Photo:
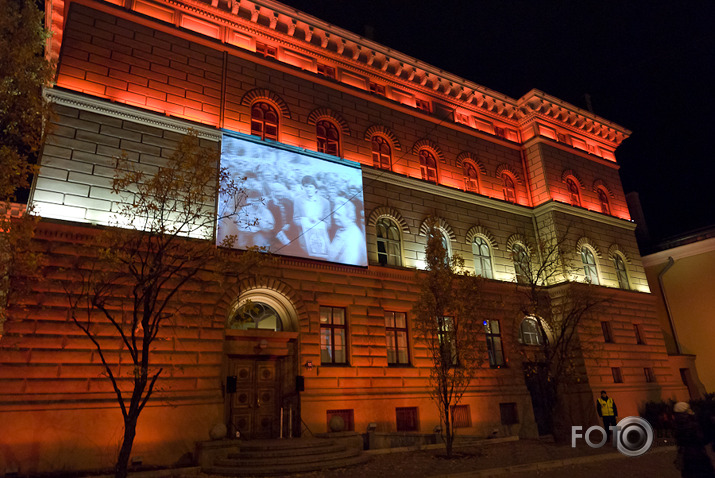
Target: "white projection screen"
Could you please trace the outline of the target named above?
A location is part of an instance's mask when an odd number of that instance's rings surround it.
[[[272,253],[360,266],[367,266],[362,175],[359,164],[339,159],[331,160],[318,153],[310,154],[296,148],[270,146],[251,138],[245,138],[224,134],[222,142],[221,164],[237,182],[242,181],[247,194],[247,199],[238,216],[228,217],[227,212],[232,210],[236,198],[220,195],[218,205],[217,244],[221,244],[228,237],[236,236],[232,248],[243,249],[254,246],[264,247]]]

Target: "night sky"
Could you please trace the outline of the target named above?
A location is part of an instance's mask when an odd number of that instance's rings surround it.
[[[437,0],[283,0],[286,4],[362,36],[369,25],[377,42],[515,99],[535,88],[587,110],[585,95],[590,95],[593,112],[634,132],[616,152],[625,192],[638,191],[653,240],[715,224],[715,192],[711,185],[715,168],[712,147],[715,68],[715,1],[611,0],[602,1],[580,0]]]

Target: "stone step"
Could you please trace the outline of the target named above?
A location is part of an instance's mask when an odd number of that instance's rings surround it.
[[[281,465],[282,464],[274,464],[270,466],[233,467],[223,466],[213,466],[204,470],[205,473],[226,476],[240,477],[243,476],[262,476],[283,475],[293,473],[300,473],[318,471],[327,469],[348,467],[358,465],[366,462],[370,459],[367,455],[361,454],[347,458],[323,460],[319,462]]]
[[[228,458],[216,460],[215,465],[221,467],[235,467],[239,468],[250,467],[263,467],[304,464],[311,463],[321,464],[327,461],[351,458],[361,454],[361,450],[338,447],[337,449],[322,453],[294,455],[284,455],[280,456],[272,454],[272,456],[260,456],[248,458],[241,454],[233,454]]]
[[[316,456],[326,454],[336,453],[345,451],[346,447],[341,445],[326,442],[324,446],[318,447],[285,449],[285,448],[278,449],[274,448],[270,449],[260,449],[247,450],[243,447],[236,452],[232,452],[228,454],[228,459],[280,459],[289,456],[297,457],[300,456]]]
[[[334,444],[334,440],[320,439],[293,438],[291,439],[278,439],[252,440],[239,442],[238,447],[240,451],[280,450],[294,450],[318,448]]]

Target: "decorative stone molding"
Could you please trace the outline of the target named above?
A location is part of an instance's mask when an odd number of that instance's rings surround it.
[[[420,235],[427,236],[429,232],[430,227],[433,225],[441,230],[448,235],[450,241],[456,241],[456,236],[452,228],[443,218],[439,217],[431,216],[427,216],[420,226]]]
[[[256,101],[265,100],[271,103],[280,111],[282,116],[289,119],[291,118],[290,110],[286,102],[278,95],[271,90],[259,88],[255,88],[246,92],[241,99],[241,105],[249,107]]]
[[[523,246],[526,250],[530,257],[533,256],[533,249],[528,241],[525,236],[519,233],[515,233],[508,238],[506,244],[506,248],[509,253],[513,252],[513,248],[515,244],[519,244]]]
[[[564,170],[561,176],[561,182],[566,183],[569,178],[573,179],[576,182],[580,189],[585,189],[584,184],[584,182],[576,174],[573,170],[570,169]]]
[[[322,107],[316,109],[312,111],[308,117],[308,124],[315,126],[317,122],[323,119],[327,119],[337,123],[339,126],[343,134],[350,137],[350,129],[347,122],[343,118],[340,114],[328,108]]]
[[[420,149],[427,149],[431,151],[439,161],[443,163],[447,161],[442,151],[436,143],[429,139],[425,138],[415,142],[412,148],[412,153],[418,156]]]
[[[480,225],[472,226],[467,232],[466,237],[466,243],[471,244],[476,236],[482,237],[486,239],[492,249],[498,249],[498,245],[492,233],[485,227]]]
[[[395,221],[399,226],[402,232],[409,234],[410,230],[405,220],[399,211],[391,207],[385,206],[380,206],[373,210],[368,217],[367,224],[370,227],[375,227],[378,220],[382,217],[387,217]]]
[[[465,160],[471,161],[476,167],[478,171],[482,174],[486,175],[487,171],[485,167],[479,159],[472,153],[465,151],[459,154],[456,159],[456,167],[461,168],[464,161]]]
[[[371,141],[373,136],[378,135],[382,136],[392,143],[394,149],[400,151],[401,151],[401,144],[399,140],[396,136],[390,129],[385,126],[381,125],[373,125],[366,130],[364,136],[364,140]]]
[[[629,257],[622,249],[618,244],[614,243],[609,247],[608,252],[608,257],[613,260],[616,255],[620,255],[624,260],[627,264],[631,264],[631,260]]]
[[[599,259],[603,257],[598,247],[596,247],[592,240],[584,236],[579,239],[576,243],[576,247],[575,249],[577,254],[581,254],[580,253],[583,247],[587,247],[592,250]]]
[[[495,173],[495,177],[500,178],[505,171],[515,178],[518,184],[523,184],[522,179],[519,174],[514,171],[510,166],[505,163],[501,163],[496,169]]]
[[[593,182],[592,189],[595,192],[597,192],[599,188],[604,190],[611,198],[615,198],[615,194],[612,191],[604,181],[600,179],[597,179]]]

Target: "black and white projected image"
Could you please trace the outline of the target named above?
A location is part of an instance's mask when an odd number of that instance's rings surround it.
[[[242,208],[238,217],[229,218],[225,212],[231,210],[231,198],[219,197],[219,221],[217,227],[217,245],[228,236],[236,236],[233,248],[244,249],[254,246],[265,247],[272,253],[363,266],[367,265],[364,210],[362,190],[362,173],[358,168],[230,136],[224,135],[222,143],[221,163],[235,179],[246,178],[243,184],[247,194],[246,205]]]

